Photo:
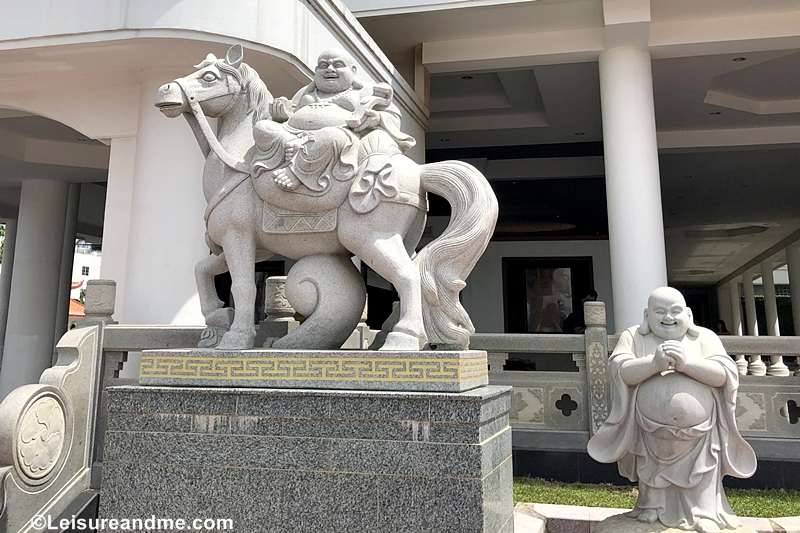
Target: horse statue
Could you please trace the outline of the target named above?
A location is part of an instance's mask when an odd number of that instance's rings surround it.
[[[286,297],[295,309],[308,317],[300,326],[273,344],[274,349],[338,349],[357,325],[365,302],[364,282],[350,258],[355,255],[395,287],[400,297],[399,313],[380,350],[416,351],[425,347],[467,349],[474,328],[458,297],[467,277],[490,241],[498,213],[496,197],[483,175],[470,165],[456,161],[419,165],[402,154],[415,140],[399,131],[399,109],[391,102],[392,90],[387,84],[368,85],[355,78],[356,68],[346,51],[326,51],[320,58],[313,82],[291,100],[273,97],[256,72],[243,61],[243,47],[235,44],[221,60],[211,54],[189,75],[164,85],[157,91],[155,106],[169,118],[185,116],[206,159],[202,186],[208,204],[205,212],[206,240],[211,253],[195,265],[195,276],[206,325],[199,346],[228,350],[251,349],[255,338],[254,315],[255,301],[254,264],[278,253],[297,262],[287,276]],[[414,255],[424,228],[428,191],[444,197],[452,207],[451,221],[443,234]],[[236,309],[224,308],[216,294],[213,277],[229,270]],[[206,117],[218,118],[216,135]]]

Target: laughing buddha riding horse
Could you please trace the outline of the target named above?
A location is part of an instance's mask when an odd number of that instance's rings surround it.
[[[442,348],[466,348],[474,328],[458,297],[464,282],[489,242],[497,217],[497,200],[483,175],[468,164],[456,161],[418,165],[404,154],[415,140],[400,131],[400,111],[393,102],[393,90],[386,84],[372,85],[358,80],[355,60],[342,50],[328,50],[320,54],[312,82],[291,99],[274,99],[253,69],[243,62],[243,49],[237,44],[221,60],[209,54],[194,73],[160,87],[155,104],[169,118],[185,116],[206,159],[202,185],[208,205],[205,213],[206,239],[211,253],[196,265],[195,274],[206,327],[199,346],[226,349],[253,348],[255,295],[254,264],[276,253],[298,261],[288,274],[286,293],[290,303],[309,318],[272,347],[292,349],[337,349],[356,325],[363,309],[364,286],[350,258],[353,254],[396,287],[400,300],[399,317],[383,343],[382,350],[417,350],[427,345]],[[441,236],[415,254],[426,217],[428,191],[444,197],[451,205],[451,222]],[[236,312],[224,307],[215,292],[213,277],[227,270],[231,273]],[[343,298],[340,279],[352,280]],[[216,135],[206,117],[218,118]]]

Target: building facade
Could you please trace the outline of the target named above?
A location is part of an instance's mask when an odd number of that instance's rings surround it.
[[[257,70],[274,95],[291,95],[308,80],[318,52],[334,45],[351,51],[365,78],[391,83],[404,116],[403,130],[417,138],[415,160],[464,159],[483,170],[499,197],[501,213],[496,236],[471,277],[462,298],[479,332],[557,331],[564,316],[593,287],[607,304],[610,328],[617,331],[639,321],[648,293],[666,283],[685,290],[698,320],[709,325],[720,316],[734,333],[757,333],[753,281],[762,278],[767,335],[780,334],[772,270],[787,264],[795,329],[800,332],[800,187],[795,183],[800,162],[800,6],[795,0],[613,0],[463,1],[365,0],[296,2],[292,0],[179,1],[67,0],[8,4],[0,28],[0,216],[8,222],[0,286],[0,324],[5,328],[0,397],[20,384],[34,382],[50,361],[53,345],[66,326],[60,293],[69,288],[75,236],[103,245],[101,277],[117,280],[117,320],[128,323],[199,324],[201,320],[192,269],[207,252],[203,232],[202,154],[184,121],[166,119],[152,104],[157,87],[187,73],[211,51],[221,57],[231,44],[243,44],[246,62]],[[446,212],[433,200],[428,233],[434,237],[446,223]]]

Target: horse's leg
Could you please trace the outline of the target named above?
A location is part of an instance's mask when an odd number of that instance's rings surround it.
[[[233,309],[223,307],[223,302],[218,298],[214,281],[214,276],[227,272],[228,268],[224,253],[219,255],[210,255],[198,262],[195,267],[195,275],[202,313],[206,322],[206,328],[201,335],[198,347],[203,348],[208,348],[216,346],[225,332],[229,330],[234,317]]]
[[[228,267],[232,280],[231,290],[235,303],[235,313],[233,322],[230,329],[223,337],[217,348],[226,350],[249,349],[253,347],[255,337],[254,314],[256,291],[254,277],[254,271],[256,252],[254,238],[250,233],[240,232],[231,230],[226,233],[222,240],[222,248],[226,250],[225,254]]]
[[[396,233],[392,235],[377,235],[362,229],[369,225],[363,222],[350,232],[340,230],[340,237],[345,245],[377,273],[393,284],[400,297],[400,318],[380,350],[420,350],[427,340],[424,330],[419,271],[410,258],[404,244],[402,235]],[[363,232],[361,238],[347,238],[348,233],[358,233]]]

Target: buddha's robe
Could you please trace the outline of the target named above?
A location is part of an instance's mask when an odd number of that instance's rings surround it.
[[[359,213],[366,213],[375,208],[383,198],[391,198],[397,195],[397,177],[392,175],[392,157],[403,153],[415,144],[414,139],[400,131],[400,111],[391,101],[391,88],[380,86],[377,93],[389,95],[383,98],[373,94],[374,88],[371,84],[358,89],[352,88],[336,95],[321,97],[312,84],[295,95],[294,102],[297,109],[284,124],[263,119],[254,126],[254,135],[257,149],[253,164],[254,185],[259,196],[272,204],[287,207],[297,206],[298,196],[312,197],[313,201],[299,199],[299,205],[307,211],[321,211],[338,207],[349,196],[352,207]],[[288,192],[279,190],[269,182],[277,169],[288,173],[301,184],[297,189]],[[374,104],[369,109],[379,116],[379,125],[356,134],[353,130],[363,116],[365,106],[370,100]],[[298,149],[292,159],[286,156],[287,145]],[[262,175],[268,179],[259,181]]]

